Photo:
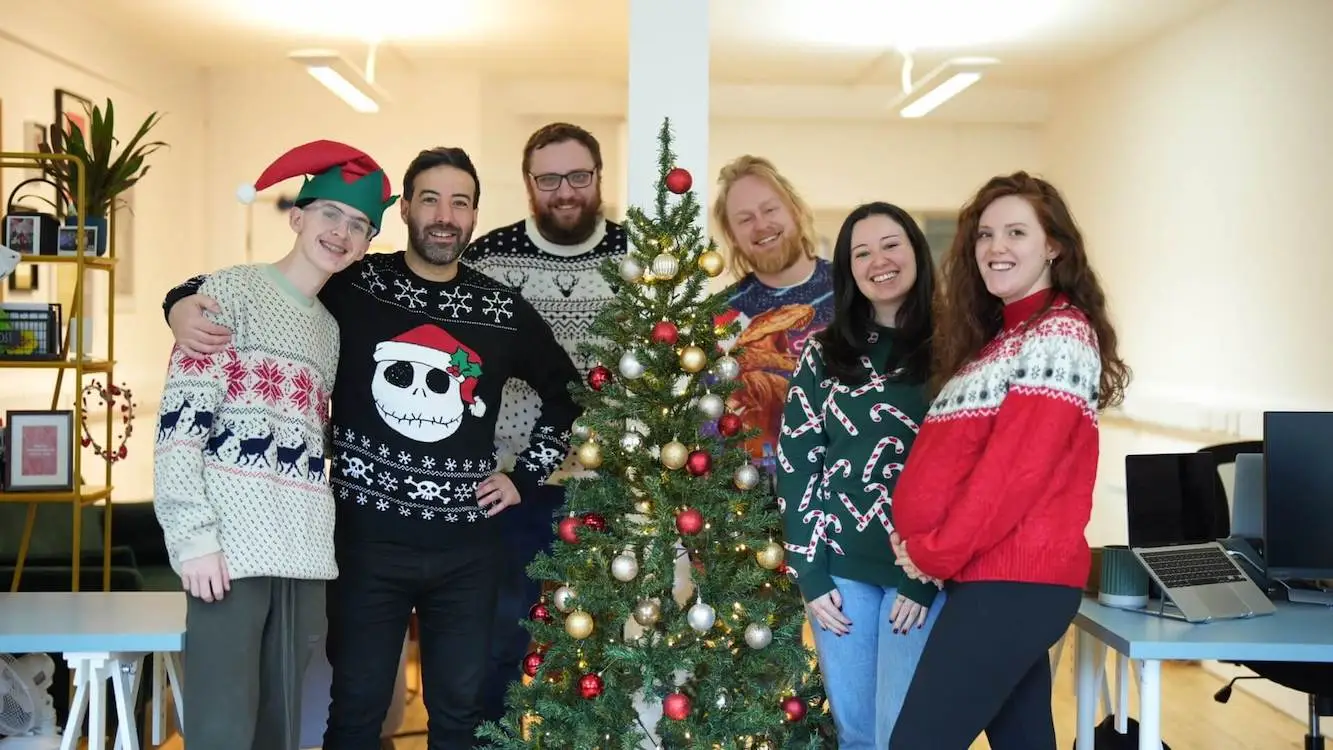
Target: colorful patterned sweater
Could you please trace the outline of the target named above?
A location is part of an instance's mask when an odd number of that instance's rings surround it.
[[[828,325],[833,316],[833,300],[831,262],[819,258],[810,277],[799,284],[778,288],[765,285],[753,274],[745,276],[726,291],[729,310],[737,313],[742,330],[731,344],[737,346],[741,386],[729,397],[729,407],[740,414],[745,430],[758,430],[757,436],[747,442],[746,447],[754,459],[771,474],[776,471],[775,459],[788,384],[807,340]]]
[[[1097,338],[1085,315],[1062,296],[1055,297],[1049,310],[1040,311],[1051,294],[1041,291],[1004,307],[1004,329],[946,384],[931,406],[898,485],[894,507],[896,528],[907,543],[907,552],[922,572],[935,578],[962,581],[1013,581],[1083,587],[1090,568],[1090,551],[1083,532],[1089,520],[1099,454],[1098,395],[1101,367]]]
[[[222,551],[232,579],[260,576],[328,580],[338,576],[333,550],[334,500],[324,472],[330,394],[338,367],[338,324],[319,301],[303,296],[273,265],[243,265],[225,269],[211,275],[198,291],[218,300],[222,312],[212,318],[233,331],[232,343],[223,351],[197,360],[174,347],[159,411],[155,456],[155,511],[163,530],[172,566],[179,575],[182,561]]]
[[[504,384],[513,377],[526,381],[542,397],[544,407],[533,431],[534,438],[508,474],[523,498],[537,497],[536,490],[569,454],[569,429],[580,410],[568,390],[579,374],[549,328],[528,302],[508,287],[462,263],[452,281],[434,282],[419,277],[408,268],[404,252],[371,254],[329,279],[319,297],[341,326],[340,359],[332,406],[333,458],[330,474],[338,509],[339,542],[389,542],[426,549],[444,549],[496,542],[501,529],[497,518],[488,518],[477,503],[476,485],[499,470],[495,446],[496,414]],[[163,310],[197,290],[197,277],[168,292]]]
[[[867,355],[860,359],[866,371],[863,381],[845,384],[826,375],[821,344],[815,338],[807,341],[787,395],[778,454],[778,504],[785,522],[787,561],[806,602],[835,589],[834,576],[898,589],[903,595],[928,606],[938,590],[932,585],[908,579],[897,565],[890,544],[894,487],[926,411],[925,383],[895,382],[885,368],[892,354],[894,330],[873,325]]]
[[[579,344],[597,344],[589,331],[597,316],[613,301],[616,294],[599,271],[608,258],[620,259],[626,252],[626,234],[620,224],[604,220],[591,237],[580,245],[564,246],[555,244],[541,236],[533,219],[529,219],[496,229],[473,241],[463,260],[477,270],[518,291],[551,328],[559,342],[583,376],[596,364],[578,352]],[[498,413],[496,442],[502,464],[509,465],[530,446],[532,433],[542,409],[542,400],[531,386],[519,379],[511,379],[505,385]]]

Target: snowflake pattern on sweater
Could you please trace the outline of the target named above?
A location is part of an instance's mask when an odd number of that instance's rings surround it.
[[[174,346],[158,416],[155,450],[155,511],[163,530],[173,568],[179,573],[181,561],[222,550],[232,577],[271,576],[328,581],[338,574],[333,552],[334,501],[325,476],[326,430],[329,420],[329,396],[338,366],[338,324],[320,302],[301,298],[271,265],[230,267],[211,275],[199,290],[218,301],[222,311],[213,320],[233,330],[232,343],[220,353],[194,359]]]
[[[567,246],[557,245],[541,236],[532,217],[491,231],[474,241],[464,259],[477,270],[518,291],[546,322],[583,377],[596,363],[578,352],[580,344],[602,344],[589,331],[597,316],[614,300],[617,291],[608,284],[598,269],[610,258],[619,259],[627,252],[626,235],[622,225],[604,220],[589,239],[577,245]],[[529,448],[534,427],[542,408],[541,399],[532,387],[521,380],[512,379],[505,385],[497,423],[496,440],[500,460],[506,464]]]

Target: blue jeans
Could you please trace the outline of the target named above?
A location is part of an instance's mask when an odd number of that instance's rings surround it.
[[[946,597],[943,591],[938,593],[929,611],[924,628],[912,628],[905,634],[894,634],[890,617],[898,591],[894,588],[834,577],[834,582],[842,598],[842,611],[851,622],[850,632],[842,636],[821,629],[816,622],[811,623],[821,669],[837,732],[839,750],[884,750],[887,746],[927,639]]]

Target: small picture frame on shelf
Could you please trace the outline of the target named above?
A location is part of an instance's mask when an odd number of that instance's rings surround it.
[[[57,254],[61,256],[74,256],[78,255],[77,242],[78,226],[60,226],[58,229]],[[97,256],[97,243],[99,227],[95,226],[84,226],[84,253],[87,258],[93,258]]]
[[[6,415],[3,438],[6,458],[3,479],[3,491],[8,492],[39,492],[68,491],[73,489],[73,452],[76,445],[72,410],[37,411],[9,410]]]
[[[37,215],[27,214],[13,214],[5,217],[4,237],[4,244],[12,250],[22,255],[38,254],[42,246],[41,239],[42,223]]]

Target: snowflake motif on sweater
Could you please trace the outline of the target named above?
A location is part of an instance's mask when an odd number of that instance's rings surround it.
[[[222,550],[232,577],[267,576],[328,580],[338,575],[333,553],[334,503],[325,475],[326,431],[329,420],[329,395],[338,365],[338,324],[320,302],[300,299],[271,266],[236,266],[212,274],[199,291],[217,300],[222,311],[213,319],[233,331],[232,343],[220,353],[196,359],[173,347],[158,417],[155,451],[155,511],[162,525],[173,568],[179,573],[181,561]]]
[[[616,292],[601,275],[600,268],[608,258],[620,259],[627,251],[625,232],[621,224],[605,220],[589,239],[579,245],[567,246],[556,245],[540,235],[532,218],[495,229],[479,238],[470,246],[465,258],[475,269],[516,290],[533,306],[550,327],[583,376],[596,364],[578,351],[580,344],[603,344],[589,332],[597,316],[614,300]],[[528,449],[535,424],[542,408],[541,399],[529,385],[512,378],[505,386],[498,417],[496,439],[500,460],[507,463]]]

